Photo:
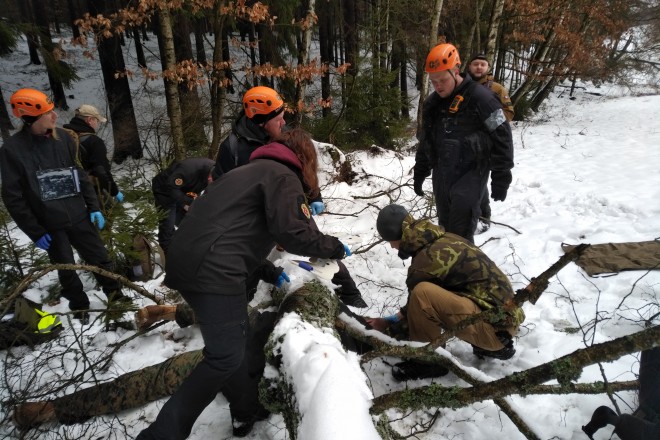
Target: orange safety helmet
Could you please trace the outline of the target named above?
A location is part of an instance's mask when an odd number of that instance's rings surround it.
[[[14,116],[21,118],[24,116],[38,117],[50,111],[54,108],[54,103],[43,93],[35,89],[28,88],[18,89],[11,97],[10,102]]]
[[[452,69],[454,67],[461,64],[458,50],[451,44],[444,43],[435,46],[429,53],[426,59],[425,70],[428,73],[438,72]]]
[[[257,124],[264,123],[276,116],[284,110],[284,102],[278,93],[270,87],[262,86],[257,86],[248,90],[243,97],[243,105],[246,115]]]

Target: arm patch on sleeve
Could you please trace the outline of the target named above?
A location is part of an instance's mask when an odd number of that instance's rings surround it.
[[[488,118],[484,122],[485,125],[488,131],[492,132],[503,123],[506,122],[506,118],[502,109],[500,108],[490,114]]]
[[[308,205],[306,200],[304,196],[298,196],[297,200],[297,204],[299,207],[299,218],[302,219],[310,220],[311,218],[311,213]]]

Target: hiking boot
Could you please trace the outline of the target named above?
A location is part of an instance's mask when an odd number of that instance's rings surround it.
[[[265,420],[269,418],[270,412],[261,406],[256,412],[256,413],[244,420],[242,420],[239,418],[232,418],[233,436],[241,438],[247,436],[252,430],[256,422]]]
[[[400,362],[392,366],[392,376],[398,381],[403,381],[421,379],[425,378],[440,377],[448,374],[449,370],[443,366],[435,364],[427,364],[411,360]]]
[[[336,294],[337,294],[339,299],[346,305],[358,308],[364,308],[368,307],[368,306],[359,292],[348,294],[344,294],[342,287],[335,289]]]
[[[509,333],[505,331],[497,331],[496,335],[500,341],[504,346],[502,349],[494,351],[486,350],[479,347],[473,345],[473,354],[479,358],[484,360],[484,357],[489,357],[498,359],[503,360],[507,360],[513,357],[516,351],[513,345],[513,341]]]
[[[149,305],[138,310],[135,314],[135,323],[139,331],[140,330],[144,330],[148,328],[158,321],[165,320],[169,321],[174,320],[177,308],[177,305]]]
[[[489,229],[491,225],[490,219],[479,218],[477,227],[475,231],[475,235],[478,235],[484,233],[489,230]]]
[[[78,320],[82,325],[86,325],[89,324],[89,314],[88,310],[74,310],[73,317],[73,319]]]

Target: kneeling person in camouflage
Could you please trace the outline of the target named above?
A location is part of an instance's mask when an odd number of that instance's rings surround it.
[[[384,318],[367,319],[369,323],[378,330],[385,330],[391,323],[407,318],[410,340],[423,342],[431,342],[440,338],[444,329],[451,329],[467,317],[502,305],[513,298],[514,292],[508,279],[495,264],[474,244],[457,235],[446,232],[443,227],[435,225],[427,219],[415,220],[403,206],[392,204],[380,211],[377,221],[378,232],[399,254],[402,259],[412,258],[406,281],[409,292],[407,305],[394,315]],[[517,307],[513,312],[504,314],[502,321],[492,323],[481,321],[456,332],[456,336],[472,345],[474,354],[480,357],[491,357],[504,360],[509,359],[515,354],[512,340],[524,318],[523,310]],[[395,378],[402,380],[438,376],[448,372],[441,367],[431,366],[408,361],[396,365],[393,371]]]

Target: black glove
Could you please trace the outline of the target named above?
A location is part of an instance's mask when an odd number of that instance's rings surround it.
[[[495,201],[504,201],[506,198],[508,188],[507,187],[497,186],[492,186],[491,198]]]
[[[425,179],[423,178],[415,178],[414,181],[414,191],[418,196],[422,197],[424,196],[424,192],[422,188]]]
[[[506,198],[508,188],[512,181],[512,175],[510,170],[503,170],[501,171],[493,171],[491,174],[491,198],[495,201],[504,201]]]

